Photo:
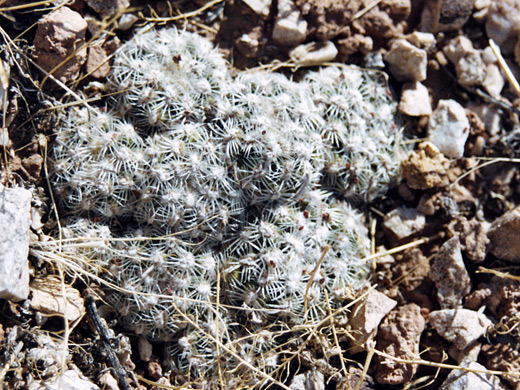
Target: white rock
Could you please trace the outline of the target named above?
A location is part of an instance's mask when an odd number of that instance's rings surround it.
[[[83,375],[79,374],[76,370],[71,369],[64,372],[60,379],[57,377],[52,380],[36,381],[29,386],[28,390],[61,390],[65,389],[70,390],[100,390],[100,388],[91,382],[86,379]]]
[[[396,237],[399,240],[406,238],[422,230],[425,224],[425,215],[421,213],[414,208],[410,208],[402,206],[393,210],[386,215],[383,224],[384,227],[392,232]]]
[[[424,50],[416,47],[404,39],[397,39],[393,41],[389,51],[384,58],[389,65],[391,74],[400,81],[412,80],[413,81],[422,81],[426,79],[427,65],[427,52]]]
[[[307,31],[307,22],[303,19],[299,10],[291,0],[278,0],[278,13],[274,25],[272,36],[274,41],[281,45],[288,46],[296,46],[305,40]]]
[[[246,57],[249,58],[255,57],[258,53],[259,48],[261,43],[255,38],[249,35],[244,33],[243,35],[239,37],[236,41],[236,46],[240,53]]]
[[[31,192],[21,188],[6,188],[0,184],[0,298],[18,301],[28,298],[29,292],[29,272],[28,263],[29,237],[31,218],[30,210],[31,206]]]
[[[353,343],[353,348],[349,351],[352,353],[356,353],[362,351],[360,347],[378,327],[384,317],[397,305],[396,301],[377,291],[371,290],[366,298],[366,299],[356,304],[352,311],[353,315],[349,322],[349,327],[355,339]]]
[[[152,345],[145,337],[141,336],[138,340],[138,349],[139,355],[141,360],[145,362],[149,362],[151,358],[152,352]]]
[[[290,58],[297,64],[301,66],[311,66],[323,64],[323,63],[333,61],[337,55],[338,51],[334,44],[330,40],[319,44],[313,42],[306,44],[300,45],[293,49],[289,54]]]
[[[10,75],[10,67],[9,63],[2,60],[0,60],[0,69],[3,74],[0,79],[1,80],[0,85],[0,107],[4,107],[4,103],[6,106],[7,108],[8,102],[8,98],[7,91],[9,87]],[[1,146],[6,146],[2,141]],[[7,124],[3,126],[9,126]],[[7,131],[7,129],[4,130]]]
[[[465,144],[469,134],[470,125],[465,113],[464,107],[452,99],[439,101],[436,109],[430,117],[428,125],[428,130],[430,142],[434,144],[446,157],[459,158],[463,156]]]
[[[124,13],[119,19],[117,25],[117,30],[126,31],[128,31],[139,19],[136,15],[129,13]]]
[[[489,374],[460,370],[452,370],[443,383],[440,390],[466,390],[470,389],[475,390],[505,390],[505,387],[501,383],[498,377]],[[468,367],[469,369],[485,371],[488,369],[477,362],[471,362],[468,364],[462,364],[463,367]]]
[[[0,128],[0,146],[4,148],[10,148],[12,145],[12,141],[10,140],[8,128],[7,128],[3,127],[5,128]]]
[[[434,34],[424,32],[414,31],[414,32],[406,36],[406,40],[415,46],[421,49],[424,49],[428,51],[435,46],[436,40]]]
[[[292,390],[325,390],[325,380],[324,375],[320,372],[316,370],[311,369],[304,373],[296,375],[292,380],[289,387]]]
[[[241,0],[246,4],[256,13],[262,16],[263,17],[267,17],[269,14],[272,0]]]
[[[103,386],[103,389],[108,390],[119,390],[119,386],[117,380],[109,373],[111,372],[105,371],[99,378],[99,384]]]
[[[482,59],[486,65],[493,64],[497,63],[498,62],[497,58],[492,49],[490,46],[487,46],[486,48],[481,51],[481,55]]]
[[[429,314],[428,321],[441,337],[454,344],[457,349],[462,350],[480,337],[484,335],[487,329],[492,323],[485,315],[476,311],[465,309],[443,309],[445,310],[434,311]]]
[[[475,0],[474,5],[474,11],[472,17],[474,20],[480,23],[484,23],[486,19],[489,7],[491,0]]]
[[[461,245],[458,236],[454,236],[443,244],[431,264],[429,275],[436,285],[438,301],[442,309],[446,309],[457,308],[461,306],[463,297],[467,295],[471,290],[470,278],[462,258]]]
[[[49,276],[40,277],[33,279],[30,284],[31,297],[30,302],[31,308],[46,314],[64,316],[68,321],[72,322],[82,317],[85,313],[84,302],[78,290],[69,285],[63,283],[56,277],[48,275]]]
[[[480,11],[489,7],[491,3],[491,0],[475,0],[474,2],[474,6],[475,10]]]
[[[406,83],[403,88],[398,108],[400,112],[410,116],[417,116],[432,115],[432,109],[428,89],[418,81]]]
[[[499,99],[502,90],[505,84],[504,78],[498,66],[494,64],[491,64],[486,67],[486,74],[485,78],[482,83],[482,85],[489,94],[496,99]]]
[[[467,347],[463,350],[458,350],[454,345],[450,346],[448,350],[448,354],[460,364],[465,363],[474,362],[478,360],[478,357],[481,351],[482,343],[478,341],[473,343],[472,343]]]
[[[473,47],[471,40],[464,36],[458,36],[458,37],[451,39],[443,51],[447,58],[455,65],[458,82],[463,85],[473,86],[481,84],[485,77],[486,71],[485,65],[482,59],[480,52]]]

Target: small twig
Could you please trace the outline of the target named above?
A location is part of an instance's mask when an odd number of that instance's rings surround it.
[[[161,23],[175,21],[183,19],[187,19],[196,16],[201,13],[219,3],[225,0],[213,0],[198,9],[194,11],[183,14],[178,15],[169,17],[146,17],[141,15],[140,17],[147,22],[157,23]]]
[[[373,8],[379,4],[382,0],[377,0],[372,3],[368,5],[356,13],[353,18],[352,21],[357,19],[361,17],[368,12]]]
[[[320,258],[313,270],[310,276],[310,278],[307,284],[305,293],[304,298],[304,318],[308,317],[307,316],[308,300],[308,293],[311,286],[314,280],[316,274],[326,255],[331,247],[328,244],[323,250]]]
[[[477,273],[487,273],[492,274],[498,277],[505,278],[513,280],[520,281],[520,276],[511,275],[510,273],[498,271],[499,270],[488,269],[484,267],[480,266],[476,272]]]
[[[495,158],[490,158],[492,159],[485,158],[481,158],[478,160],[489,160],[481,164],[480,163],[474,166],[466,172],[457,178],[454,182],[450,184],[450,187],[452,187],[461,180],[469,175],[474,172],[482,168],[496,163],[503,162],[519,163],[520,159],[510,158],[497,157]]]
[[[475,369],[468,367],[460,366],[449,364],[439,363],[431,361],[424,360],[420,358],[416,359],[410,359],[400,358],[384,352],[374,349],[375,354],[395,362],[403,364],[415,364],[439,368],[444,368],[454,370],[458,370],[466,372],[470,372],[474,373],[491,375],[502,376],[520,377],[520,372],[516,371],[504,371],[481,369]]]
[[[107,330],[101,320],[96,307],[93,296],[87,294],[85,301],[86,310],[89,316],[92,320],[97,331],[100,337],[101,342],[107,354],[108,359],[115,372],[118,379],[118,383],[121,390],[131,390],[131,389],[128,383],[128,376],[126,370],[122,366],[111,345],[107,334]]]
[[[459,85],[463,89],[467,92],[474,94],[482,98],[483,100],[493,104],[501,108],[514,113],[520,116],[520,110],[515,107],[494,98],[485,92],[478,88],[466,86],[459,83],[456,76],[449,70],[445,67],[442,67],[444,73]]]
[[[346,378],[348,375],[348,373],[344,360],[343,352],[339,343],[339,339],[338,339],[336,330],[334,322],[333,314],[331,309],[329,297],[327,292],[325,289],[325,300],[327,304],[328,315],[332,318],[330,322],[330,324],[335,344],[335,345],[339,352],[339,357],[342,370]]]
[[[386,251],[376,253],[368,256],[363,259],[365,262],[372,259],[394,254],[405,250],[406,249],[415,247],[427,242],[431,240],[433,238],[424,237],[426,238],[419,239],[415,241],[396,247]]]
[[[372,335],[368,341],[366,342],[367,350],[367,355],[365,361],[365,363],[361,374],[359,377],[358,382],[355,388],[355,390],[360,390],[364,380],[366,378],[370,364],[372,360],[374,355],[376,342],[373,340],[374,336]]]
[[[33,8],[37,6],[43,5],[47,6],[53,2],[50,0],[46,0],[44,1],[32,2],[32,3],[17,5],[4,7],[0,8],[0,12],[17,11],[33,7]]]
[[[489,44],[494,54],[497,59],[499,65],[503,72],[505,73],[506,77],[511,84],[516,94],[520,97],[520,86],[518,82],[512,72],[502,55],[499,47],[494,43],[493,39],[489,39]]]

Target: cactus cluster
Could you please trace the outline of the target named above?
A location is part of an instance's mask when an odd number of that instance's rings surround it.
[[[309,73],[298,83],[280,74],[258,71],[242,72],[232,77],[227,63],[205,38],[171,28],[138,34],[116,52],[108,89],[110,97],[102,109],[72,108],[64,118],[52,150],[52,182],[61,211],[64,237],[90,239],[97,245],[73,247],[74,254],[85,258],[114,287],[106,294],[127,328],[151,339],[171,341],[172,364],[180,370],[189,369],[206,378],[216,362],[217,349],[208,334],[231,346],[246,361],[254,361],[265,370],[276,365],[276,354],[270,352],[277,341],[268,324],[316,323],[327,314],[327,304],[340,305],[344,289],[365,284],[367,271],[363,258],[368,254],[369,240],[361,215],[350,205],[371,200],[385,192],[397,175],[402,148],[396,123],[396,108],[382,74],[353,67],[331,66]],[[177,309],[197,323],[190,325]],[[227,364],[238,364],[229,357]]]

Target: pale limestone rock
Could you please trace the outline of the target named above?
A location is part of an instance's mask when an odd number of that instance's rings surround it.
[[[281,45],[288,46],[296,46],[305,40],[307,31],[307,22],[303,19],[299,10],[291,0],[278,0],[278,13],[274,25],[272,36],[274,41]]]
[[[50,275],[40,278],[36,278],[31,281],[30,288],[31,294],[30,305],[32,309],[36,310],[49,315],[57,315],[62,316],[70,322],[73,322],[82,317],[85,312],[84,303],[79,291],[69,285],[63,283],[56,277]]]
[[[464,36],[459,36],[449,41],[448,45],[443,50],[444,53],[449,60],[455,65],[457,76],[457,80],[460,84],[470,86],[480,85],[484,80],[486,73],[486,68],[479,51],[474,48],[471,40]]]
[[[105,371],[99,378],[99,384],[102,385],[104,390],[120,390],[119,388],[118,381],[111,375],[109,371]]]
[[[29,272],[28,261],[30,224],[31,222],[31,192],[21,188],[6,188],[0,184],[0,298],[18,301],[26,299],[29,294]]]
[[[431,264],[429,275],[434,282],[437,288],[437,296],[441,309],[451,309],[460,307],[462,303],[462,299],[471,291],[470,278],[462,258],[461,247],[458,236],[454,236],[443,244],[433,260]]]
[[[487,13],[486,24],[485,26],[488,37],[494,40],[497,45],[499,45],[503,54],[509,54],[512,52],[520,31],[520,2],[517,0],[493,0],[489,6]]]
[[[60,377],[56,377],[49,380],[35,381],[28,387],[28,390],[61,390],[65,389],[70,390],[100,390],[99,387],[88,380],[80,373],[78,368],[65,371]]]
[[[459,350],[452,344],[448,350],[448,353],[452,358],[456,360],[458,364],[467,363],[477,361],[482,348],[482,342],[477,341],[472,343],[463,350]]]
[[[117,25],[117,30],[124,31],[128,31],[139,19],[136,15],[129,13],[124,13],[119,19]]]
[[[401,240],[421,231],[424,227],[425,223],[425,215],[419,212],[414,208],[410,208],[402,206],[393,210],[386,215],[383,224],[384,228],[385,228],[392,232],[397,239]]]
[[[400,112],[410,116],[417,116],[432,115],[432,109],[428,89],[424,85],[417,81],[404,84],[398,108]]]
[[[404,81],[408,80],[415,81],[422,81],[426,79],[427,63],[427,54],[425,50],[416,47],[404,39],[397,39],[393,41],[389,51],[384,58],[389,65],[390,71],[395,78],[400,81]]]
[[[486,333],[487,328],[493,324],[484,314],[479,312],[465,309],[445,309],[431,312],[428,317],[429,324],[436,330],[439,335],[448,341],[453,343],[458,350],[463,350]]]
[[[138,340],[138,349],[139,355],[141,360],[145,362],[149,362],[151,358],[153,348],[151,343],[144,337],[140,336]]]
[[[493,255],[500,259],[516,263],[520,263],[520,206],[507,212],[493,222],[489,229],[488,234],[491,244],[490,250]]]
[[[96,42],[98,43],[89,45],[89,50],[86,65],[86,72],[92,77],[100,79],[106,77],[110,71],[110,66],[107,54],[105,50],[102,46],[101,42]]]
[[[235,44],[240,53],[247,58],[252,58],[259,54],[260,43],[256,36],[254,32],[249,34],[244,34],[235,40]]]
[[[267,17],[269,14],[271,6],[272,1],[270,0],[242,0],[245,4],[249,6],[254,12],[263,17]]]
[[[6,127],[2,127],[4,128],[0,128],[0,146],[4,148],[8,148],[12,147],[12,141],[10,140],[8,128]]]
[[[459,158],[463,156],[465,143],[468,137],[470,125],[464,109],[460,104],[452,99],[439,101],[436,109],[430,117],[428,125],[428,130],[430,142],[434,144],[445,156],[453,158]]]
[[[494,375],[477,372],[458,370],[452,370],[440,388],[440,390],[467,390],[471,389],[486,390],[504,390],[506,389],[501,383],[498,377]],[[486,367],[474,361],[475,362],[463,363],[462,366],[473,370],[486,371]]]
[[[323,64],[323,63],[333,61],[339,52],[332,41],[327,41],[319,44],[313,42],[306,44],[300,45],[293,49],[289,54],[290,58],[297,64],[301,66],[311,66]]]
[[[358,302],[354,307],[352,311],[352,316],[349,322],[349,327],[355,339],[355,343],[353,343],[353,348],[349,351],[352,353],[356,353],[362,351],[362,350],[359,346],[363,344],[377,328],[384,317],[396,306],[397,302],[384,294],[372,289],[368,294],[365,300]]]
[[[481,50],[481,55],[482,59],[486,65],[492,64],[496,64],[498,62],[497,58],[492,49],[489,45],[485,49]]]
[[[486,256],[486,248],[489,242],[487,235],[487,232],[489,227],[489,223],[480,221],[475,218],[468,220],[462,214],[452,219],[448,227],[452,234],[458,234],[460,241],[462,250],[469,260],[475,263],[480,263],[484,261]]]
[[[289,387],[292,390],[325,390],[325,378],[323,374],[317,370],[312,370],[312,369],[302,374],[295,375],[290,384]]]
[[[496,99],[499,99],[502,90],[505,84],[504,78],[498,66],[494,64],[491,64],[486,67],[486,74],[485,78],[482,83],[482,85],[489,94]]]
[[[436,44],[436,40],[434,34],[430,33],[422,32],[418,31],[414,31],[414,32],[406,36],[406,40],[415,46],[421,49],[425,49],[427,51],[431,50]]]

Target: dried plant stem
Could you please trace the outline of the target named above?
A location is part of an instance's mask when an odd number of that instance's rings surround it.
[[[494,39],[489,39],[489,44],[498,61],[499,65],[505,74],[507,78],[514,90],[516,94],[520,97],[520,86],[518,82],[512,72],[502,55],[500,49],[493,40]]]

